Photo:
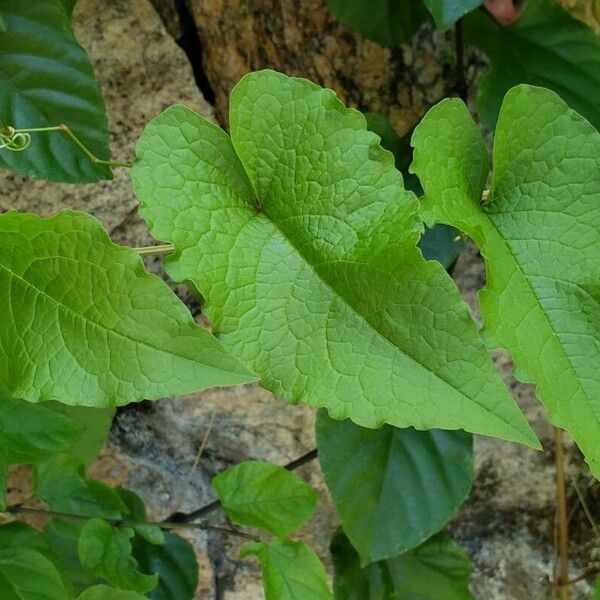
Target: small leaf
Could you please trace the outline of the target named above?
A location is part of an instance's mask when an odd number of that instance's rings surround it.
[[[257,556],[261,564],[264,588],[266,600],[331,600],[332,596],[327,586],[325,569],[322,563],[316,555],[304,542],[296,541],[276,541],[268,543],[251,543],[243,547],[240,553],[242,557],[253,555]]]
[[[181,537],[166,531],[163,545],[154,545],[138,538],[133,541],[133,554],[141,569],[146,572],[157,573],[159,577],[158,584],[149,594],[150,600],[193,600],[198,586],[198,566],[195,552],[190,543]]]
[[[444,31],[451,26],[462,17],[482,4],[484,0],[422,0],[433,17],[439,30]]]
[[[327,0],[327,5],[334,15],[348,28],[384,46],[394,46],[410,40],[429,15],[420,2],[415,2],[404,0]]]
[[[468,495],[473,479],[472,435],[459,431],[399,429],[388,426],[375,430],[361,428],[348,421],[340,422],[330,419],[323,411],[319,411],[317,423],[317,440],[319,461],[327,484],[340,515],[345,532],[360,555],[362,564],[396,556],[418,545],[442,528],[452,517]]]
[[[280,466],[258,461],[246,461],[230,467],[212,479],[212,483],[228,516],[233,522],[263,529],[279,537],[285,537],[293,532],[309,520],[316,506],[317,496],[314,490],[294,474]]]
[[[144,593],[149,591],[155,587],[158,581],[158,574],[150,575],[139,572],[137,561],[133,558],[130,540],[135,532],[129,527],[114,527],[102,519],[91,519],[82,527],[79,542],[79,555],[82,566],[91,573],[105,579],[117,587]]]
[[[162,530],[156,525],[148,523],[144,523],[140,524],[136,524],[134,527],[135,532],[148,542],[155,545],[160,545],[164,543],[164,535]]]
[[[68,599],[69,595],[58,572],[52,563],[41,554],[31,549],[17,547],[13,548],[0,550],[0,588],[3,600],[63,600]]]
[[[35,468],[34,475],[35,489],[37,496],[45,502],[52,510],[85,516],[94,516],[108,518],[121,518],[126,508],[118,494],[114,489],[99,481],[89,480],[84,477],[84,469],[82,464],[72,457],[62,455],[47,461]]]
[[[268,70],[247,75],[233,90],[230,105],[231,137],[195,113],[177,105],[150,123],[140,139],[132,176],[141,211],[156,238],[174,243],[178,252],[166,262],[169,274],[177,281],[191,280],[206,298],[205,310],[226,349],[260,376],[262,385],[284,399],[326,408],[333,418],[373,428],[386,423],[401,427],[463,429],[538,446],[534,435],[494,369],[466,304],[461,300],[457,288],[439,263],[424,260],[416,245],[422,230],[417,197],[403,189],[401,175],[395,170],[391,154],[381,148],[377,136],[367,130],[364,116],[343,106],[331,91]]]
[[[464,24],[465,40],[481,49],[490,59],[491,67],[478,86],[477,106],[480,118],[489,129],[494,129],[504,94],[516,84],[525,83],[547,87],[558,93],[570,106],[589,120],[597,129],[600,125],[600,39],[591,29],[571,15],[553,0],[529,0],[522,15],[515,23],[507,27],[497,23],[487,11],[475,11],[466,18]]]
[[[67,416],[58,413],[43,405],[35,404],[21,400],[0,401],[0,440],[5,444],[8,451],[8,463],[13,464],[29,464],[48,459],[52,455],[69,449],[75,440],[82,434],[83,430],[78,424]]]
[[[78,596],[77,600],[146,600],[148,597],[133,591],[121,590],[105,585],[97,585],[85,590]]]
[[[441,222],[458,226],[477,242],[486,261],[487,286],[479,295],[485,335],[491,348],[506,348],[514,359],[518,379],[536,384],[537,395],[547,408],[551,423],[570,432],[586,457],[593,473],[600,478],[600,240],[600,134],[552,91],[528,86],[517,86],[507,94],[500,114],[494,144],[492,194],[483,206],[479,201],[489,171],[485,145],[463,102],[447,99],[430,110],[414,133],[415,159],[413,166],[425,189],[424,216],[429,222]]]
[[[142,522],[147,520],[147,514],[145,505],[139,496],[135,492],[118,486],[115,490],[126,507],[125,515],[123,516],[129,520]]]
[[[110,158],[107,121],[104,104],[88,55],[75,39],[70,26],[70,13],[74,2],[62,0],[46,0],[39,2],[16,0],[0,0],[0,7],[6,26],[0,46],[0,127],[30,128],[53,127],[65,123],[95,155],[102,159]],[[19,153],[0,148],[0,166],[31,176],[72,183],[91,182],[113,178],[110,169],[104,165],[95,164],[88,159],[72,140],[62,133],[56,132],[32,133],[31,146]]]
[[[343,533],[339,530],[333,538],[331,548],[334,565],[334,594],[336,600],[392,600],[396,599],[417,600],[461,600],[474,600],[469,588],[471,569],[469,559],[460,547],[441,533],[431,538],[418,547],[400,556],[388,560],[372,563],[361,569],[358,555]],[[439,595],[443,589],[443,596]]]
[[[145,272],[141,260],[134,251],[114,245],[97,220],[83,213],[66,211],[45,220],[31,214],[8,213],[0,216],[0,313],[8,316],[0,332],[0,386],[14,397],[31,401],[58,400],[66,404],[106,407],[189,392],[214,386],[247,382],[254,378],[232,358],[207,331],[197,326],[189,312],[162,280]]]

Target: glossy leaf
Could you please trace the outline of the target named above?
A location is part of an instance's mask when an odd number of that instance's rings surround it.
[[[359,553],[363,564],[398,555],[418,545],[442,528],[452,517],[468,495],[473,478],[472,435],[459,431],[399,429],[388,426],[375,430],[361,428],[348,421],[334,421],[320,410],[317,422],[317,441],[319,461],[327,484],[342,521],[346,533]]]
[[[491,67],[478,86],[477,106],[480,118],[488,128],[494,129],[504,95],[514,85],[524,83],[547,87],[558,93],[571,107],[589,120],[596,128],[600,127],[600,38],[587,26],[572,16],[554,0],[529,0],[523,13],[515,23],[507,27],[497,23],[487,11],[475,11],[465,19],[464,28],[465,40],[483,50],[490,60]]]
[[[252,543],[242,547],[241,557],[255,555],[261,563],[264,588],[266,600],[331,600],[332,596],[327,586],[325,569],[322,563],[316,555],[304,542],[296,541],[276,541],[269,543]]]
[[[334,565],[334,595],[336,600],[441,600],[474,600],[468,588],[471,570],[469,559],[458,545],[442,534],[438,534],[415,549],[392,559],[373,563],[361,569],[358,555],[344,534],[340,531],[333,537],[331,549]]]
[[[98,585],[87,589],[78,596],[77,600],[146,600],[147,596],[138,593],[133,591],[125,590],[121,590],[105,585]]]
[[[163,545],[151,544],[144,540],[137,538],[133,540],[133,556],[137,561],[141,570],[145,572],[157,573],[159,577],[157,586],[147,594],[153,600],[193,600],[198,586],[198,566],[195,551],[188,541],[179,536],[169,532],[165,532]]]
[[[477,242],[486,261],[487,285],[479,297],[485,331],[490,347],[505,347],[514,359],[518,379],[536,384],[538,397],[546,405],[552,423],[571,432],[596,476],[600,476],[600,233],[600,134],[550,90],[520,85],[507,93],[499,118],[494,145],[492,195],[482,207],[480,200],[488,172],[486,148],[465,106],[458,100],[445,100],[431,110],[414,133],[415,161],[413,166],[426,190],[424,214],[427,221],[448,223],[461,228]]]
[[[427,12],[421,3],[408,0],[326,0],[327,6],[339,20],[343,24],[351,30],[360,34],[373,41],[385,46],[394,46],[407,41],[413,36],[428,16]]]
[[[31,401],[58,400],[64,403],[100,407],[119,405],[146,398],[153,399],[219,385],[231,385],[251,380],[252,376],[227,353],[209,333],[195,324],[189,312],[162,280],[145,272],[141,260],[134,251],[113,245],[97,220],[86,214],[67,211],[43,220],[35,215],[10,212],[0,216],[0,313],[7,316],[0,333],[0,387],[13,396]]]
[[[401,176],[394,168],[392,155],[380,148],[378,136],[367,131],[363,115],[342,105],[331,91],[268,70],[247,75],[232,92],[230,107],[231,140],[223,131],[183,106],[173,107],[151,122],[141,137],[132,176],[143,215],[156,238],[174,243],[178,252],[165,262],[169,273],[176,281],[191,280],[206,298],[205,309],[223,345],[261,377],[261,384],[283,399],[326,408],[334,419],[349,418],[361,426],[378,427],[384,423],[420,428],[460,428],[536,445],[535,437],[492,366],[469,311],[440,263],[425,261],[416,247],[421,231],[417,197],[403,189]]]
[[[286,537],[309,520],[316,506],[317,496],[312,488],[293,473],[278,465],[257,461],[245,461],[227,469],[213,478],[212,483],[230,520],[237,523],[263,529],[279,537]]]
[[[158,574],[150,575],[142,573],[138,570],[138,564],[132,555],[131,539],[134,534],[133,528],[125,527],[114,527],[102,519],[91,519],[82,527],[79,542],[79,555],[82,566],[91,573],[105,579],[119,588],[145,593],[154,588],[158,581]]]
[[[484,0],[423,0],[424,4],[432,15],[438,28],[443,31],[447,29],[462,17],[482,4]]]
[[[110,158],[108,143],[108,128],[104,104],[88,55],[75,39],[70,27],[70,12],[74,3],[61,0],[45,0],[41,2],[25,2],[21,0],[0,0],[0,11],[4,18],[6,31],[1,34],[0,51],[0,127],[11,126],[24,129],[50,127],[66,124],[95,155],[102,159]],[[15,152],[0,148],[0,166],[31,176],[66,182],[91,182],[113,178],[109,167],[92,163],[67,135],[57,132],[32,133],[31,145],[24,151]]]
[[[32,549],[16,547],[14,548],[0,550],[0,588],[3,600],[64,600],[70,597],[58,572],[52,563],[41,554]]]

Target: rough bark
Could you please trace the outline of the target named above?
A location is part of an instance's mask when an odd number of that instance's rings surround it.
[[[353,33],[338,22],[321,0],[186,0],[197,26],[202,44],[205,71],[216,97],[216,113],[222,124],[227,122],[227,98],[232,87],[248,71],[270,67],[288,74],[306,77],[323,86],[333,88],[344,102],[363,110],[379,111],[389,116],[398,134],[404,134],[431,105],[452,92],[455,78],[452,34],[440,34],[425,26],[411,43],[392,49],[384,48]]]

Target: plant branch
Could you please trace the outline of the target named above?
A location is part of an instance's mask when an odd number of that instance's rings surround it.
[[[257,537],[236,529],[215,526],[205,523],[195,523],[175,522],[165,521],[161,522],[143,521],[135,521],[123,519],[105,518],[102,519],[117,527],[134,527],[138,525],[153,525],[163,530],[184,529],[194,529],[216,531],[253,541],[261,541]],[[21,505],[14,505],[6,508],[5,513],[13,515],[18,514],[27,514],[81,521],[87,521],[96,517],[43,509],[25,507]]]
[[[167,520],[173,523],[188,523],[205,516],[217,510],[221,507],[221,502],[217,499],[189,513],[184,513],[178,512],[171,515]],[[317,458],[317,450],[316,448],[284,465],[284,468],[291,471],[296,469],[308,463]]]
[[[557,583],[560,590],[560,594],[561,600],[570,600],[569,579],[569,540],[568,527],[567,504],[565,485],[564,458],[563,445],[563,433],[562,429],[554,427],[555,451],[556,481],[557,506],[559,529],[559,575]]]

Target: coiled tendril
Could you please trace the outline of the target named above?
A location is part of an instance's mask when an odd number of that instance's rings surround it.
[[[31,142],[31,135],[26,132],[18,132],[12,127],[8,126],[0,130],[0,149],[5,149],[16,152],[24,151],[28,148]]]

